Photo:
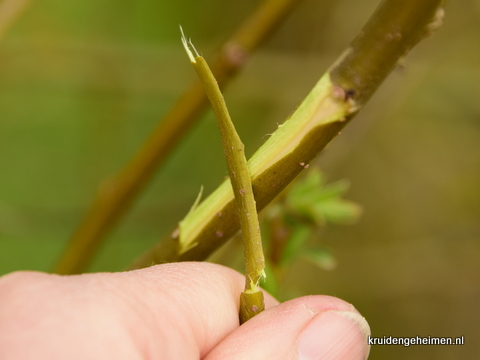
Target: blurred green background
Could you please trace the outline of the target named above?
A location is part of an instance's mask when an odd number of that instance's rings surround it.
[[[338,264],[333,271],[324,271],[307,262],[296,262],[284,285],[299,294],[329,294],[352,302],[369,321],[374,336],[465,336],[466,346],[373,346],[370,359],[465,359],[480,354],[478,339],[480,318],[480,194],[480,1],[461,0],[447,2],[445,24],[433,37],[421,43],[383,85],[363,111],[319,157],[317,164],[330,181],[348,178],[353,185],[346,197],[362,205],[364,213],[359,222],[351,226],[327,226],[318,241],[332,250]],[[256,1],[184,0],[87,0],[81,1],[47,0],[32,2],[0,41],[0,274],[22,269],[49,271],[92,200],[99,183],[128,160],[169,107],[196,76],[179,41],[179,22],[207,58],[260,2]],[[227,88],[226,99],[249,156],[292,111],[362,26],[380,1],[304,0],[261,50],[254,54],[241,75]],[[203,183],[207,195],[219,184],[226,174],[220,139],[212,113],[207,113],[187,136],[98,253],[89,271],[118,271],[161,238],[186,214]]]

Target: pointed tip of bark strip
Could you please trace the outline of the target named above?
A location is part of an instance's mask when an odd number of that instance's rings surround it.
[[[181,33],[181,40],[187,54],[189,58],[192,63],[196,63],[195,57],[199,57],[199,54],[192,42],[191,39],[187,39],[184,33],[183,29],[181,25],[179,25]]]

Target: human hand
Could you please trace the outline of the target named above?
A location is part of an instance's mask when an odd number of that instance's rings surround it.
[[[103,273],[68,276],[61,276],[32,272],[13,273],[0,278],[0,360],[59,359],[129,359],[204,359],[208,360],[223,359],[233,360],[240,359],[329,359],[348,360],[367,359],[369,350],[366,339],[370,332],[367,322],[351,305],[337,298],[325,296],[305,296],[281,304],[265,293],[266,310],[241,326],[238,319],[239,293],[243,291],[244,277],[235,271],[219,265],[192,262],[164,264],[140,270],[120,273]]]

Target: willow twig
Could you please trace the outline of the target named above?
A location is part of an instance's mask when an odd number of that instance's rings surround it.
[[[127,210],[132,202],[149,181],[154,173],[168,156],[179,141],[193,125],[198,117],[208,107],[208,100],[199,81],[195,81],[166,115],[130,162],[114,177],[106,181],[99,187],[97,195],[90,209],[74,233],[66,249],[55,267],[54,272],[61,274],[68,274],[79,273],[85,269],[105,235]],[[246,62],[248,58],[279,25],[291,11],[301,0],[266,0],[256,10],[238,29],[230,39],[223,45],[212,66],[212,70],[221,87],[226,85]]]
[[[384,0],[359,34],[331,68],[327,71],[295,112],[267,141],[248,162],[253,188],[258,210],[262,209],[291,181],[305,168],[308,164],[339,132],[359,111],[400,59],[422,38],[434,31],[441,23],[443,12],[441,0]],[[228,179],[199,205],[187,221],[183,223],[178,236],[168,237],[149,250],[132,264],[131,268],[145,267],[155,263],[204,259],[239,230],[239,224],[234,215],[234,198]]]
[[[265,263],[260,232],[260,228],[250,175],[244,150],[244,146],[237,132],[231,119],[224,99],[216,80],[204,58],[199,55],[192,43],[186,40],[182,29],[182,41],[192,63],[198,75],[212,106],[217,119],[220,131],[229,174],[235,199],[236,211],[242,232],[245,258],[245,270],[246,280],[245,289],[240,298],[240,322],[243,323],[264,310],[263,292],[259,289],[259,280],[265,276]]]

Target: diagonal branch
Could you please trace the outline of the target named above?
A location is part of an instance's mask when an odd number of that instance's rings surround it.
[[[67,247],[53,271],[60,274],[79,273],[83,271],[91,259],[106,234],[127,210],[136,197],[147,184],[154,173],[196,121],[199,116],[208,106],[208,100],[199,81],[195,81],[166,115],[130,162],[114,177],[105,181],[99,188],[92,206],[73,235]],[[255,51],[261,44],[282,22],[300,0],[266,0],[256,10],[224,45],[217,56],[212,66],[212,70],[221,87],[225,86],[245,63],[249,55]]]
[[[427,36],[440,26],[443,18],[442,0],[384,0],[354,40],[340,56],[336,63],[327,71],[296,111],[269,139],[255,154],[248,163],[258,210],[262,209],[292,181],[308,164],[339,132],[359,111],[380,85],[396,64],[418,41]],[[219,188],[200,204],[192,214],[182,222],[182,228],[171,236],[164,239],[134,262],[130,268],[142,268],[157,263],[194,260],[203,260],[239,230],[239,225],[235,216],[234,197],[228,179]]]

